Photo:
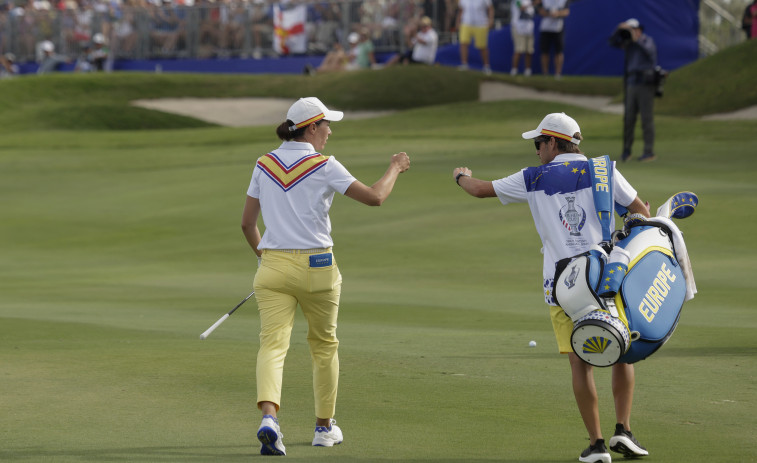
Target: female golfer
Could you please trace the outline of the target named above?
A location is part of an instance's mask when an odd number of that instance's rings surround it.
[[[258,258],[258,269],[253,283],[261,320],[260,345],[257,360],[257,405],[264,415],[257,436],[262,444],[261,455],[286,455],[277,415],[280,405],[283,367],[290,340],[296,308],[299,304],[308,323],[308,339],[312,360],[316,423],[312,445],[329,447],[342,442],[344,436],[334,420],[339,370],[336,330],[342,279],[333,254],[329,211],[335,191],[367,205],[378,206],[389,196],[399,175],[410,167],[410,160],[405,152],[393,154],[387,171],[376,183],[369,187],[357,180],[335,158],[321,154],[331,132],[330,123],[343,119],[343,112],[328,110],[318,98],[301,98],[291,106],[283,123],[275,131],[283,142],[279,148],[259,158],[254,169],[247,194],[242,220],[243,233]],[[258,218],[261,212],[266,231],[261,238],[258,226]]]

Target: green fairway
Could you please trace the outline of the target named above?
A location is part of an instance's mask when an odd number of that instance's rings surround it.
[[[0,166],[3,194],[0,270],[0,395],[4,407],[0,461],[59,462],[240,462],[259,458],[254,375],[259,321],[253,298],[203,342],[198,335],[251,292],[257,263],[239,228],[245,193],[256,157],[279,145],[272,127],[230,129],[154,114],[172,130],[67,130],[37,130],[28,126],[0,137]],[[281,423],[289,461],[573,462],[589,443],[574,402],[567,359],[557,353],[547,308],[541,297],[541,246],[526,205],[502,206],[496,199],[480,200],[467,196],[453,181],[452,169],[465,164],[478,177],[495,180],[537,162],[532,143],[520,138],[549,112],[566,111],[581,124],[586,154],[620,156],[622,117],[559,104],[529,101],[479,103],[462,98],[374,119],[334,123],[326,150],[366,184],[381,177],[393,153],[406,150],[413,163],[382,208],[369,208],[337,195],[331,214],[336,257],[344,279],[339,327],[341,375],[336,417],[346,436],[343,444],[331,449],[310,447],[314,423],[311,373],[304,318],[298,315],[285,371]],[[678,224],[685,234],[700,294],[685,306],[677,332],[657,354],[637,365],[633,430],[656,462],[757,461],[757,315],[752,297],[757,246],[749,234],[757,224],[757,157],[751,145],[757,121],[706,122],[687,117],[657,116],[657,163],[626,162],[619,168],[654,210],[675,191],[692,190],[700,196],[698,212]],[[608,369],[595,369],[605,438],[609,438],[615,425]],[[115,109],[120,102],[97,103]]]

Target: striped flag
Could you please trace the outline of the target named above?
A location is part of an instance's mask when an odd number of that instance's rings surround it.
[[[287,55],[291,53],[305,53],[307,50],[307,37],[305,33],[305,26],[307,14],[307,10],[305,5],[299,5],[283,9],[277,3],[274,7],[274,28],[273,47],[276,52],[281,55]]]

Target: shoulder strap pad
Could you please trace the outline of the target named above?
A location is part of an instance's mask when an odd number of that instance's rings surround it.
[[[606,155],[590,159],[589,164],[591,172],[591,177],[593,197],[596,211],[602,228],[603,241],[610,242],[612,231],[610,227],[613,213],[614,213],[613,188],[613,166],[609,156]]]

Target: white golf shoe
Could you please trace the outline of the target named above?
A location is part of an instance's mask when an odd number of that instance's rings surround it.
[[[260,450],[261,455],[286,455],[286,451],[283,442],[283,434],[281,433],[279,424],[276,418],[270,415],[264,415],[260,426],[257,433],[258,440],[262,443],[261,452]]]
[[[331,418],[329,427],[321,426],[316,426],[314,436],[312,443],[313,446],[319,446],[330,447],[342,443],[343,439],[343,435],[341,429],[336,424],[336,420],[332,419]]]

